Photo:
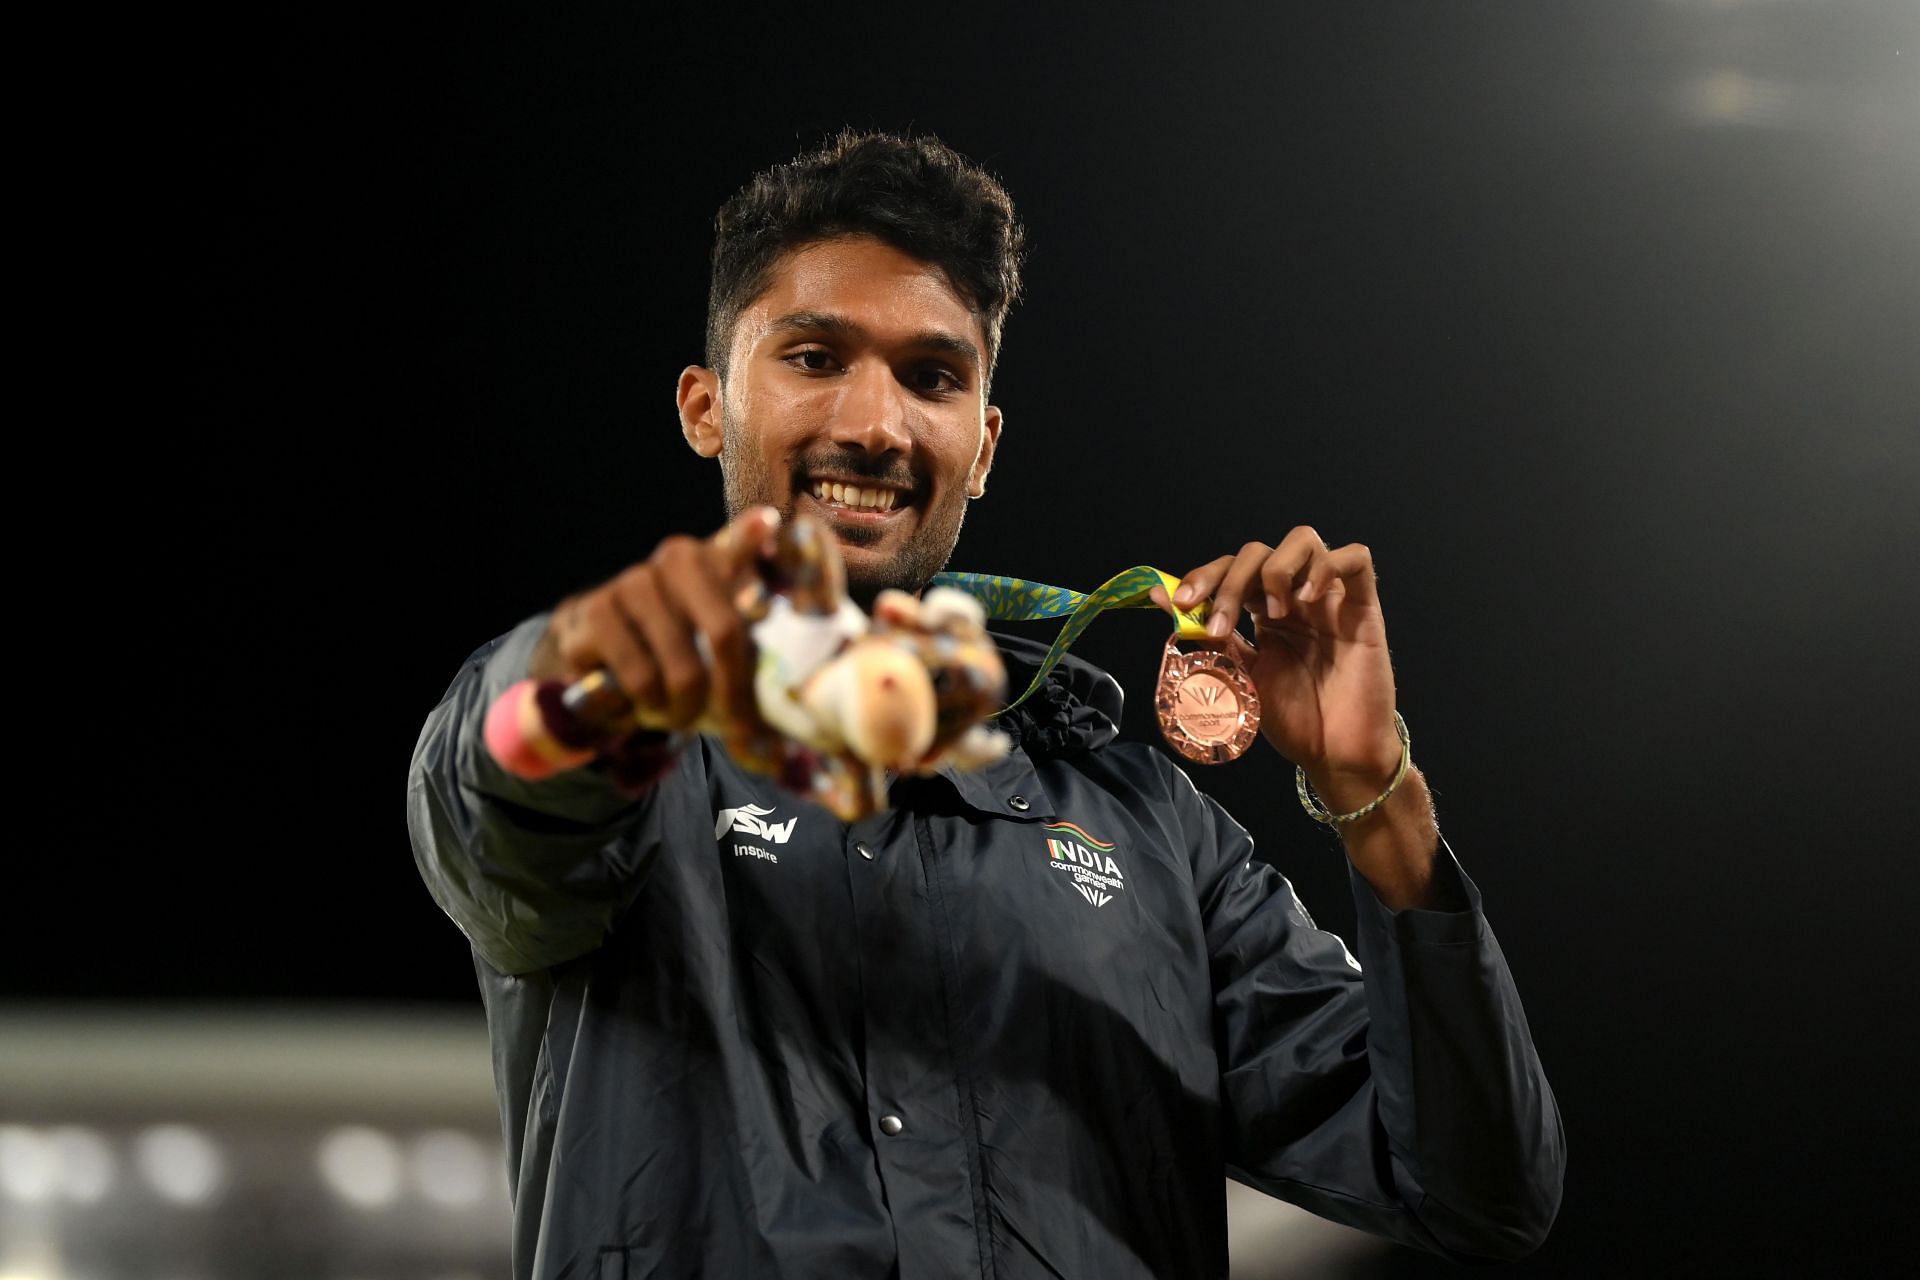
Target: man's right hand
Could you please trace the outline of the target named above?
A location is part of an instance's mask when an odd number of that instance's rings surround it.
[[[737,724],[761,725],[752,687],[753,663],[748,627],[736,601],[756,557],[771,550],[766,544],[781,520],[775,508],[762,506],[748,509],[709,540],[680,536],[664,539],[650,556],[599,586],[566,599],[552,612],[547,630],[529,662],[529,677],[571,681],[605,667],[636,706],[662,711],[674,729],[685,729],[709,709]],[[702,636],[711,660],[703,659],[700,644]]]

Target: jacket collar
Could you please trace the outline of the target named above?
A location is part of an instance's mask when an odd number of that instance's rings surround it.
[[[1036,821],[1057,816],[1036,769],[1035,759],[1084,755],[1115,740],[1123,693],[1110,675],[1069,654],[1051,671],[1044,685],[1026,702],[993,722],[1015,742],[1007,757],[989,766],[965,773],[946,767],[938,772],[952,783],[965,803],[976,810],[1021,821]],[[1023,637],[992,633],[1008,669],[1009,697],[1019,697],[1043,659],[1048,647]]]
[[[1021,746],[1015,745],[1005,758],[977,770],[962,772],[948,766],[937,771],[952,783],[965,803],[975,810],[1021,821],[1036,821],[1057,816],[1032,760]]]

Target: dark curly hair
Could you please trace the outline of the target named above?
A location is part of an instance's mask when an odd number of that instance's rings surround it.
[[[769,286],[775,265],[784,253],[806,244],[847,235],[870,235],[940,270],[983,322],[988,378],[997,358],[1006,313],[1018,295],[1025,237],[1006,192],[994,177],[932,136],[903,137],[885,133],[844,131],[820,148],[758,174],[721,207],[716,219],[706,336],[706,363],[724,378],[737,317]]]

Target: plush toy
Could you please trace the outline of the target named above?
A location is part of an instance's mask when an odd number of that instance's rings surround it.
[[[932,773],[943,766],[975,769],[1006,755],[1008,739],[982,723],[1005,698],[1005,668],[985,628],[984,612],[974,597],[951,588],[931,588],[921,599],[894,589],[879,593],[871,620],[846,595],[844,566],[832,537],[815,520],[801,515],[778,526],[771,555],[759,558],[737,601],[750,626],[756,657],[753,693],[762,724],[740,724],[711,707],[691,727],[720,737],[735,760],[853,821],[885,808],[889,775]],[[637,731],[665,728],[661,714],[633,706],[604,670],[573,683],[522,681],[503,694],[488,714],[485,735],[490,752],[507,771],[528,779],[544,778],[621,750]]]

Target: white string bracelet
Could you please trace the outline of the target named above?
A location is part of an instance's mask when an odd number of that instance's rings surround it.
[[[1335,814],[1321,805],[1314,797],[1303,767],[1296,765],[1296,787],[1302,806],[1313,820],[1331,825],[1341,825],[1353,822],[1370,814],[1389,798],[1405,777],[1410,765],[1410,734],[1402,716],[1397,709],[1392,714],[1402,749],[1398,770],[1386,790],[1365,806],[1346,814]]]

